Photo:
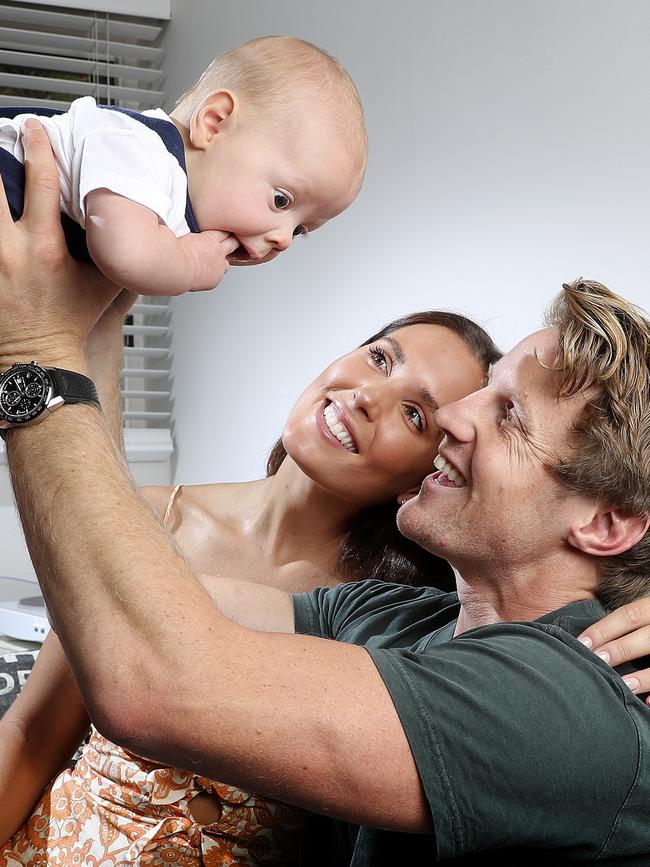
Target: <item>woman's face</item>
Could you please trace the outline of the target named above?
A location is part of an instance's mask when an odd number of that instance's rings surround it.
[[[420,324],[400,329],[370,345],[359,348],[335,361],[303,392],[291,412],[282,436],[286,451],[306,475],[323,488],[342,499],[362,507],[377,504],[415,492],[424,476],[432,470],[440,435],[433,419],[436,408],[460,398],[481,386],[485,374],[461,337],[443,326]]]

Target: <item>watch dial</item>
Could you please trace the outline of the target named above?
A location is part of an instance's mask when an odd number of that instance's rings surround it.
[[[40,368],[34,365],[21,364],[15,365],[0,378],[0,416],[13,423],[18,424],[28,422],[37,416],[45,409],[50,389],[50,383],[46,373]]]

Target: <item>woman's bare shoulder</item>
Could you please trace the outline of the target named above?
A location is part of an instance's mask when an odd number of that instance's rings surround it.
[[[169,500],[173,493],[174,489],[172,486],[152,485],[148,485],[137,488],[140,494],[161,518],[164,514]]]
[[[160,517],[164,516],[173,497],[178,501],[177,506],[209,513],[219,512],[222,504],[227,504],[228,510],[234,510],[239,500],[255,483],[248,482],[240,483],[216,483],[169,486],[148,485],[139,487],[139,492],[149,503]]]

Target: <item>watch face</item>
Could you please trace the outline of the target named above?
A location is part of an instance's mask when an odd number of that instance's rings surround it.
[[[14,424],[26,423],[41,414],[46,407],[51,386],[49,378],[44,370],[36,365],[28,364],[16,364],[0,378],[0,417]]]

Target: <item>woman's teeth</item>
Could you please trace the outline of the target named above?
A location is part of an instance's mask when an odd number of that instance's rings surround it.
[[[433,462],[436,469],[442,471],[450,481],[453,481],[457,487],[462,487],[466,485],[466,481],[460,472],[449,463],[446,460],[442,455],[438,454]]]
[[[342,424],[338,418],[334,405],[330,403],[325,408],[323,412],[323,418],[329,430],[344,447],[349,451],[353,453],[358,453],[355,447],[352,439],[346,427]]]

